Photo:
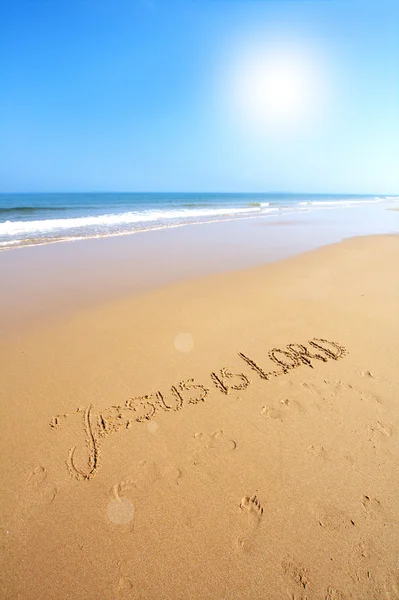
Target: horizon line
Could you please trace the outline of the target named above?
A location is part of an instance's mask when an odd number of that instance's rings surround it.
[[[372,196],[378,195],[385,196],[392,196],[399,195],[399,192],[325,192],[301,192],[281,190],[263,191],[175,191],[171,190],[157,191],[150,190],[138,191],[109,191],[101,190],[79,191],[66,191],[55,190],[51,191],[0,191],[0,195],[35,195],[40,194],[44,195],[59,194],[67,195],[84,194],[171,194],[181,195],[186,194],[221,194],[225,195],[242,194],[275,194],[298,195],[330,195]]]

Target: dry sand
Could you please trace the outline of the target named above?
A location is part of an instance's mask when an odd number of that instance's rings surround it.
[[[399,342],[399,237],[387,236],[353,239],[273,264],[222,275],[215,275],[83,309],[52,323],[17,333],[1,342],[1,550],[1,598],[28,600],[202,599],[329,600],[394,600],[399,598],[399,437],[398,371]]]

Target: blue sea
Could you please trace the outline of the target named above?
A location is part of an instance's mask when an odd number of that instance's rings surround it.
[[[274,219],[290,214],[301,214],[307,211],[333,210],[337,208],[354,208],[366,205],[398,200],[398,198],[381,196],[328,195],[272,193],[240,194],[201,193],[49,193],[45,194],[0,194],[0,250],[29,245],[128,234],[158,229],[228,220],[258,218]]]

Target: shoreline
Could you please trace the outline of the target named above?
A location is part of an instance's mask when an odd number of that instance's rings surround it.
[[[393,199],[377,196],[314,194],[191,194],[182,202],[181,195],[171,194],[148,195],[126,194],[133,202],[124,204],[125,211],[121,211],[120,194],[93,194],[72,194],[70,215],[66,206],[61,206],[62,210],[57,217],[54,212],[61,198],[67,203],[66,196],[62,194],[55,194],[54,206],[47,200],[38,205],[34,201],[42,196],[36,194],[29,196],[34,200],[24,201],[24,196],[16,194],[23,206],[16,206],[4,195],[5,208],[0,208],[10,219],[0,223],[0,241],[10,235],[12,230],[17,239],[0,242],[0,251],[47,244],[112,237],[169,229],[191,224],[195,225],[274,217],[279,222],[292,213],[299,218],[304,214],[311,212],[319,213],[331,210],[358,209],[369,206],[392,206]],[[93,214],[84,214],[83,207],[87,212],[88,206],[79,207],[85,197],[88,204],[96,199],[92,207]],[[19,211],[30,211],[36,218],[21,221]],[[98,214],[103,198],[113,198],[119,201],[115,205],[109,200]],[[119,218],[121,229],[117,230],[113,229]],[[163,197],[167,199],[163,206],[159,200]],[[202,203],[196,205],[197,198],[202,198]],[[126,229],[127,222],[134,228]],[[230,204],[224,203],[230,197]],[[95,222],[99,226],[94,228]],[[0,193],[0,205],[2,200]]]
[[[399,231],[399,221],[384,220],[384,215],[393,214],[373,207],[353,211],[343,210],[325,211],[329,216],[308,212],[292,220],[292,214],[278,221],[263,217],[203,224],[199,227],[183,226],[146,232],[141,236],[129,234],[104,238],[79,240],[69,244],[56,243],[16,248],[17,252],[0,252],[0,275],[4,291],[0,299],[0,330],[5,334],[12,330],[17,331],[29,324],[72,314],[77,308],[95,306],[104,301],[110,301],[189,279],[253,267],[284,259],[352,237],[384,234]],[[370,215],[374,215],[373,228],[369,226]]]
[[[146,234],[159,231],[168,230],[172,230],[177,228],[204,225],[208,225],[228,223],[238,221],[243,221],[253,219],[263,219],[273,217],[273,216],[281,219],[288,215],[284,214],[265,214],[263,215],[256,215],[241,217],[235,217],[230,219],[216,220],[211,220],[204,222],[198,222],[180,223],[173,225],[167,225],[146,229],[142,229],[134,231],[121,232],[90,236],[72,237],[52,240],[49,238],[42,242],[34,243],[29,243],[18,246],[0,247],[0,252],[11,250],[16,250],[41,246],[45,246],[53,244],[72,242],[82,242],[94,240],[105,240],[109,238],[115,238],[140,234]],[[277,225],[284,224],[284,222],[278,222]]]

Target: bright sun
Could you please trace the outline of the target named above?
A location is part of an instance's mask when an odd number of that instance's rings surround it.
[[[280,129],[286,127],[291,128],[308,117],[315,108],[318,89],[316,73],[309,62],[300,57],[294,56],[284,56],[268,55],[255,58],[247,57],[234,66],[232,77],[232,91],[234,111],[246,125],[250,124],[258,128],[263,126]]]

